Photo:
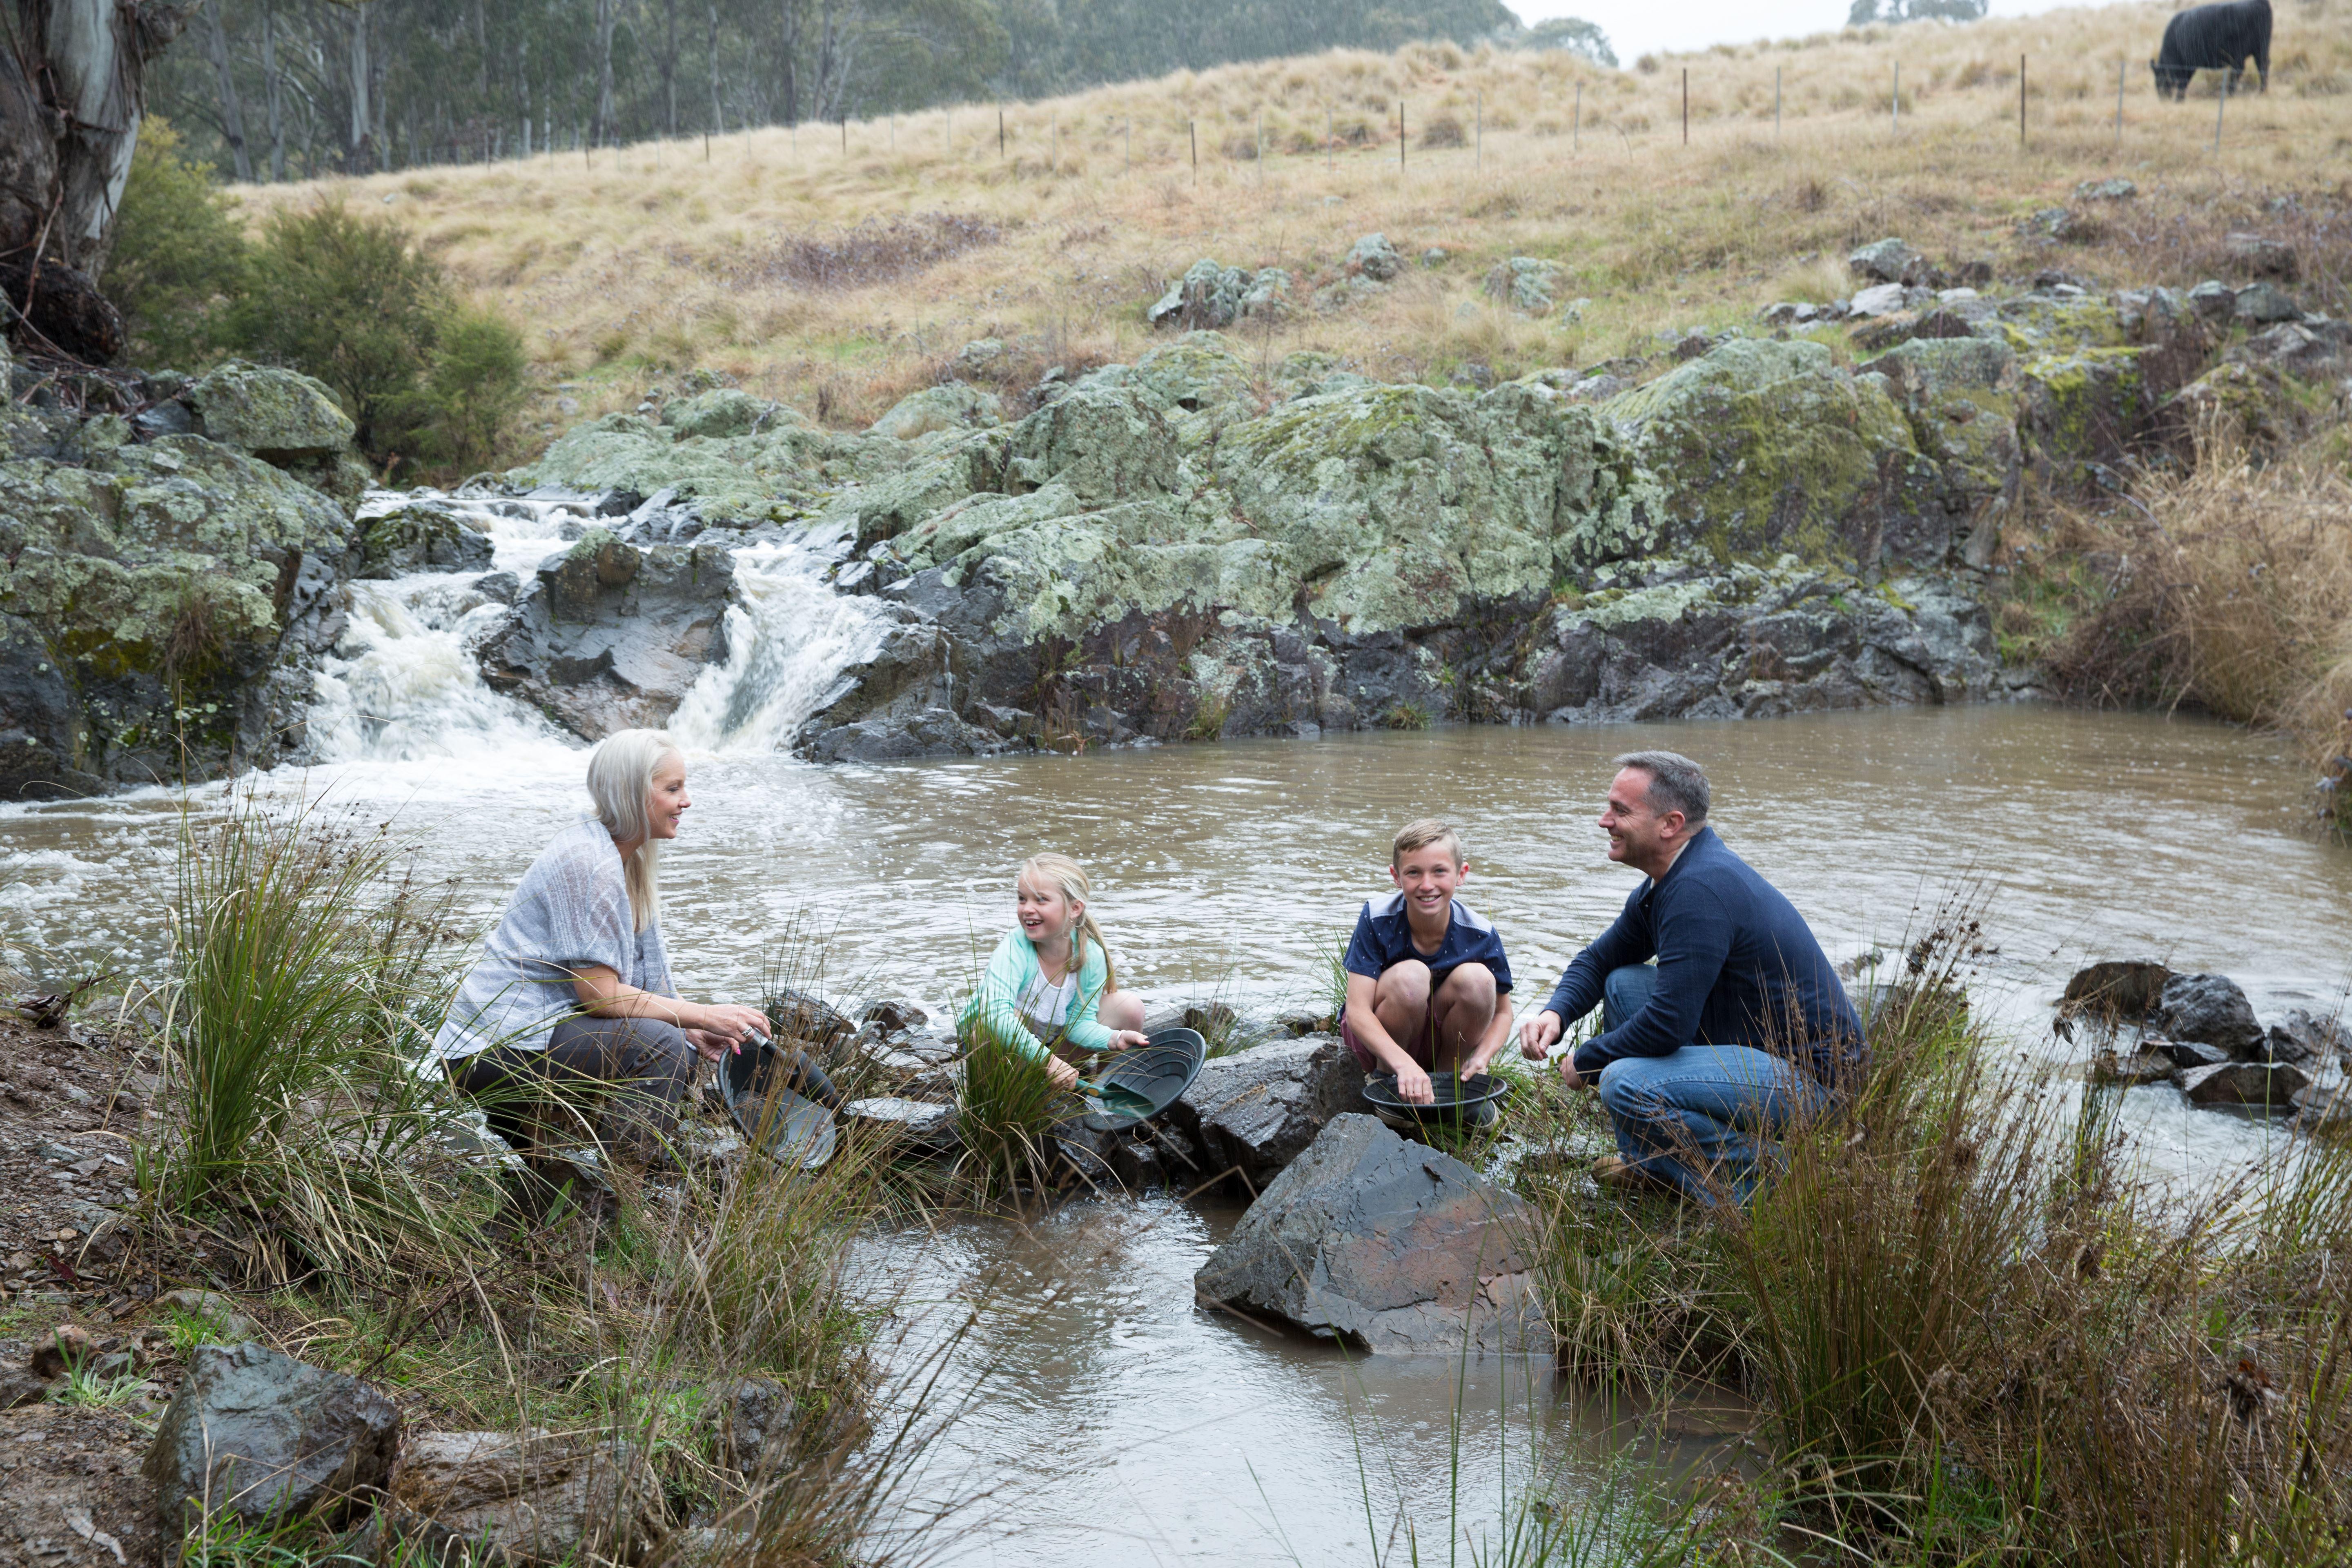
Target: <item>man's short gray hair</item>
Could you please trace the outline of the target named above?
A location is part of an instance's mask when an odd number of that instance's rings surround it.
[[[1651,781],[1646,793],[1650,805],[1661,814],[1678,810],[1694,827],[1706,821],[1711,799],[1710,784],[1702,768],[1689,758],[1671,751],[1649,750],[1621,754],[1612,760],[1614,769],[1637,768],[1648,773]]]

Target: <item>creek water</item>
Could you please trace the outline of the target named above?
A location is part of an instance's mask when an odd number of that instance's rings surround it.
[[[1405,817],[1438,812],[1463,825],[1473,866],[1464,898],[1497,921],[1528,1006],[1631,890],[1592,821],[1614,752],[1664,744],[1704,760],[1716,784],[1718,831],[1794,900],[1836,959],[1902,949],[1956,885],[1981,890],[1990,941],[1974,994],[2059,1081],[2080,1073],[2081,1050],[2049,1038],[2049,1004],[2079,962],[2141,954],[2238,979],[2265,1016],[2291,1005],[2334,1011],[2352,976],[2340,916],[2352,889],[2352,854],[2303,830],[2303,773],[2264,739],[2195,721],[2012,705],[1600,728],[1467,728],[867,767],[812,768],[777,749],[875,636],[873,606],[824,586],[841,542],[805,536],[761,542],[742,560],[727,660],[708,669],[678,712],[696,804],[664,862],[665,931],[689,991],[748,999],[788,934],[827,990],[949,1005],[1007,924],[1012,868],[1033,849],[1059,847],[1087,864],[1123,981],[1166,1001],[1223,999],[1248,1014],[1318,1003],[1358,902],[1383,886],[1387,836]],[[1454,1527],[1493,1529],[1506,1460],[1598,1473],[1615,1428],[1525,1363],[1358,1362],[1195,1309],[1190,1277],[1236,1215],[1215,1203],[1088,1204],[1033,1227],[981,1219],[869,1242],[861,1265],[899,1301],[905,1355],[948,1354],[944,1397],[971,1403],[928,1458],[925,1487],[970,1500],[932,1549],[971,1562],[1361,1561],[1414,1519],[1425,1550]],[[457,880],[466,921],[486,929],[530,857],[584,805],[580,743],[482,685],[467,640],[499,613],[466,573],[357,584],[351,628],[321,675],[311,730],[326,763],[245,780],[245,785],[397,824],[430,873]],[[219,810],[221,787],[0,809],[0,960],[43,973],[152,957],[182,810]],[[2281,1135],[2273,1125],[2190,1110],[2168,1089],[2131,1090],[2126,1115],[2150,1167],[2192,1181],[2231,1168]],[[499,568],[526,574],[583,521],[578,501],[462,501],[494,536]],[[991,1301],[982,1327],[948,1347],[946,1303]]]

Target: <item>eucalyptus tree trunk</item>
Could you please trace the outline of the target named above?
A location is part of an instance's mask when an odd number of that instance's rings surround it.
[[[283,86],[277,51],[274,4],[265,4],[261,15],[261,50],[269,150],[270,178],[282,183],[286,177],[286,142],[284,121]]]
[[[248,183],[252,180],[252,163],[247,145],[242,106],[232,67],[226,30],[220,15],[224,0],[211,0],[206,8],[206,49],[218,81],[223,135],[231,152],[234,169],[238,182]]]
[[[597,0],[595,17],[595,43],[598,65],[597,93],[592,144],[608,144],[614,140],[612,47],[616,17],[617,0]]]
[[[352,7],[352,30],[349,55],[350,75],[350,120],[346,165],[352,173],[371,173],[372,153],[370,91],[373,77],[369,46],[369,5],[364,0]]]
[[[121,321],[90,282],[106,259],[143,110],[143,68],[179,32],[190,7],[152,0],[0,0],[0,322],[19,349],[103,363],[121,349]]]

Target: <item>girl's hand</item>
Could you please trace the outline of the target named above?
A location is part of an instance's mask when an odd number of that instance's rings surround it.
[[[1115,1032],[1108,1048],[1114,1051],[1142,1047],[1150,1043],[1149,1037],[1140,1031],[1126,1030]]]
[[[1076,1068],[1057,1057],[1049,1057],[1045,1064],[1046,1072],[1055,1085],[1063,1090],[1075,1090],[1079,1081],[1079,1075]]]
[[[765,1014],[758,1009],[741,1005],[722,1004],[705,1007],[703,1031],[731,1046],[748,1043],[747,1036],[764,1040],[771,1036],[772,1026]]]

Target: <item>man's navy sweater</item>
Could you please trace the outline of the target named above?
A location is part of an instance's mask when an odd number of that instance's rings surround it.
[[[1589,1076],[1622,1057],[1662,1057],[1693,1042],[1753,1047],[1794,1061],[1826,1087],[1838,1091],[1861,1058],[1862,1027],[1842,984],[1801,917],[1780,893],[1703,826],[1658,880],[1646,882],[1631,896],[1615,923],[1570,963],[1547,1008],[1570,1024],[1601,1001],[1607,975],[1619,967],[1657,960],[1658,981],[1650,1001],[1634,1017],[1579,1047],[1572,1060],[1579,1074]]]

